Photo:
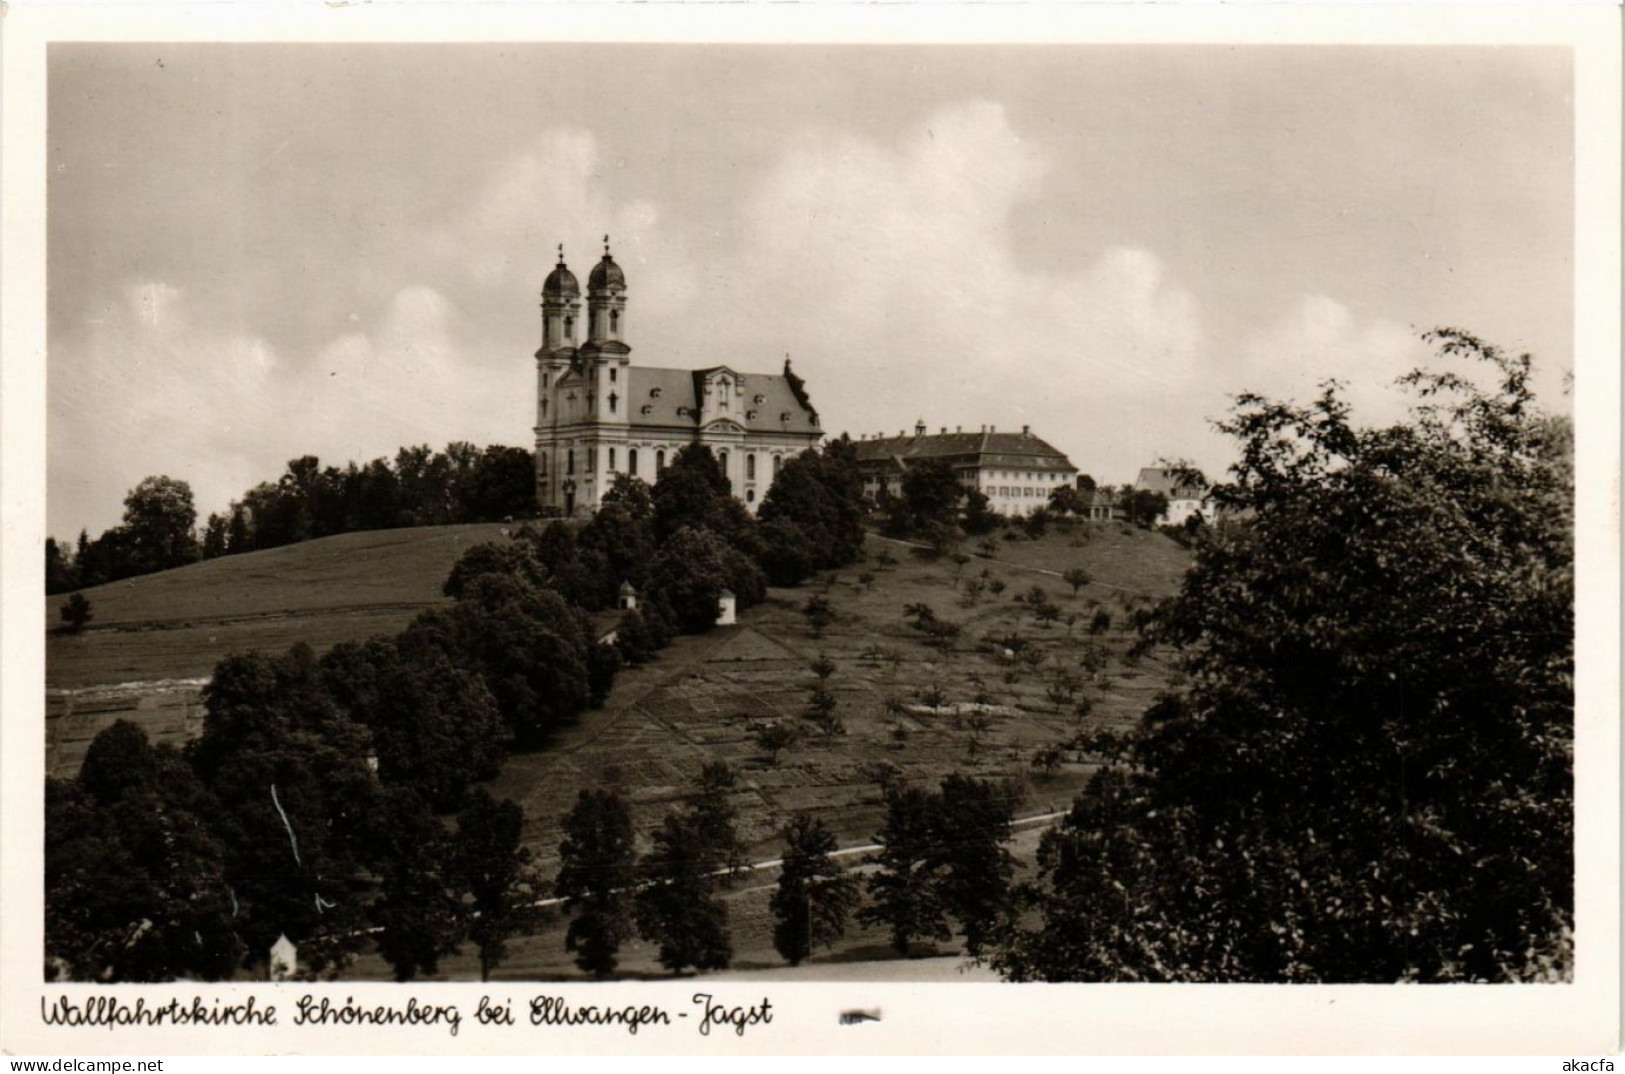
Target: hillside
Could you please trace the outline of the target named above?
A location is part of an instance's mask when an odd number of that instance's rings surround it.
[[[545,875],[556,870],[560,820],[583,786],[618,786],[632,802],[637,826],[645,833],[691,792],[701,765],[720,758],[735,766],[741,781],[733,803],[753,861],[777,856],[780,829],[790,812],[819,814],[846,847],[870,842],[882,819],[881,776],[932,785],[951,770],[1015,781],[1025,793],[1019,817],[1064,810],[1096,767],[1073,749],[1049,772],[1034,767],[1034,753],[1089,729],[1129,726],[1170,682],[1171,671],[1157,654],[1129,660],[1130,612],[1174,591],[1188,564],[1188,552],[1161,535],[1114,525],[1079,526],[1076,533],[1053,532],[1041,540],[995,541],[989,557],[924,559],[904,543],[870,536],[863,563],[795,589],[775,589],[736,626],[676,639],[651,665],[624,670],[604,708],[588,712],[547,751],[513,756],[489,789],[526,809],[525,839]],[[115,718],[137,718],[158,740],[183,741],[202,729],[196,690],[222,654],[245,649],[281,650],[302,639],[317,648],[399,629],[418,612],[443,600],[438,589],[458,556],[473,544],[502,537],[500,524],[353,534],[201,564],[87,591],[97,618],[81,637],[52,636],[47,644],[52,774],[71,775],[93,734]],[[768,873],[729,895],[737,968],[785,972],[771,947]],[[774,761],[755,743],[757,729],[772,722],[801,726],[820,653],[837,666],[829,681],[844,734],[806,733]],[[544,979],[575,976],[557,920],[518,940],[500,976]],[[804,971],[815,975],[831,962],[889,958],[882,934],[854,929],[838,951],[818,955]],[[903,612],[919,603],[961,627],[951,643],[934,648]],[[816,639],[800,609],[820,592],[833,604],[837,620]],[[1024,597],[1036,585],[1060,608],[1060,620],[1042,624]],[[634,941],[623,954],[627,973],[657,973],[652,953]],[[1012,633],[1025,639],[1035,657],[1022,661],[1002,651]],[[1075,565],[1095,578],[1077,593],[1058,576]],[[1017,841],[1018,856],[1029,860],[1040,829],[1030,826]],[[362,979],[384,972],[371,955],[351,969]],[[452,977],[470,976],[467,952],[444,966]],[[1074,680],[1074,697],[1051,692],[1062,675]],[[979,578],[993,584],[971,599],[964,583]],[[1088,622],[1102,610],[1111,624],[1093,635]],[[958,958],[938,966],[960,980]]]
[[[220,558],[83,590],[93,607],[94,619],[80,636],[48,635],[46,651],[46,686],[58,690],[136,682],[207,677],[220,658],[231,652],[256,649],[280,651],[302,640],[321,650],[337,643],[397,631],[425,608],[444,600],[439,590],[457,558],[471,545],[501,537],[502,524],[481,524],[350,533],[248,554]],[[47,626],[57,626],[65,594],[47,598]]]

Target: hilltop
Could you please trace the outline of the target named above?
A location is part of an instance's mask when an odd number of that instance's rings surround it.
[[[93,606],[94,619],[80,636],[50,634],[46,650],[46,686],[57,690],[135,682],[204,678],[227,653],[249,650],[281,651],[302,640],[321,651],[335,644],[399,630],[423,609],[445,601],[440,589],[456,560],[470,546],[499,538],[506,527],[496,523],[355,532],[239,555],[224,557],[82,590]],[[58,625],[65,594],[46,598],[47,626]]]

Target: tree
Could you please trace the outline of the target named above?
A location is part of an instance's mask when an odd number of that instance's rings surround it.
[[[633,825],[630,811],[622,796],[611,790],[581,789],[574,807],[563,823],[565,837],[560,846],[561,867],[553,890],[565,900],[565,910],[574,915],[566,933],[566,950],[575,953],[577,966],[602,978],[615,970],[620,945],[632,935],[632,907],[636,881]]]
[[[1165,515],[1169,504],[1168,497],[1163,493],[1150,490],[1136,489],[1129,492],[1125,499],[1125,507],[1130,522],[1142,528],[1149,528],[1155,524],[1157,520]]]
[[[859,911],[860,922],[889,927],[893,950],[906,956],[914,939],[946,940],[952,938],[933,871],[939,857],[934,820],[936,797],[923,789],[893,785],[884,791],[887,810],[885,824],[875,840],[883,846],[878,859],[881,868],[867,879],[869,904]]]
[[[779,761],[779,753],[795,745],[800,738],[793,725],[781,722],[773,722],[756,729],[753,740],[758,747],[767,753],[770,764],[777,765]]]
[[[77,587],[79,583],[74,563],[55,539],[48,537],[45,542],[44,553],[44,566],[45,590],[47,594],[54,594],[68,591]]]
[[[810,667],[817,679],[808,700],[808,718],[827,735],[845,734],[845,727],[841,720],[834,715],[839,703],[828,687],[828,679],[836,669],[836,665],[825,654],[820,653],[819,657]]]
[[[368,910],[376,927],[378,952],[392,967],[396,981],[407,981],[420,974],[437,974],[440,959],[458,949],[467,925],[455,885],[458,878],[451,856],[454,845],[439,822],[428,812],[412,790],[405,788],[385,793],[380,799],[380,819],[373,827],[382,839],[377,852],[381,863],[380,896]],[[481,956],[482,976],[485,980],[486,953],[482,944]]]
[[[746,863],[746,849],[737,832],[736,812],[731,799],[738,786],[737,774],[726,762],[714,761],[703,766],[697,781],[699,796],[692,806],[691,811],[702,849],[705,866],[712,872],[737,870]]]
[[[474,791],[467,806],[459,815],[448,872],[455,887],[472,897],[468,934],[478,949],[482,982],[489,979],[490,972],[505,958],[507,939],[529,926],[539,885],[530,864],[531,852],[520,845],[524,819],[522,809],[510,800],[497,801],[482,789]]]
[[[754,521],[744,507],[732,494],[730,483],[709,448],[699,443],[683,447],[660,474],[652,494],[656,538],[663,542],[673,539],[683,529],[708,530],[727,543],[736,544],[752,536]]]
[[[1430,334],[1447,359],[1471,358],[1497,380],[1484,390],[1452,371],[1415,372],[1405,380],[1421,397],[1410,421],[1386,427],[1356,427],[1334,385],[1306,407],[1244,396],[1222,428],[1240,444],[1240,460],[1214,495],[1240,515],[1199,544],[1180,593],[1153,613],[1148,636],[1176,649],[1186,686],[1156,703],[1122,746],[1125,762],[1098,775],[1040,850],[1039,925],[1004,944],[995,963],[1011,978],[1058,980],[1342,981],[1557,980],[1569,975],[1573,921],[1573,475],[1569,424],[1542,414],[1528,388],[1529,356],[1513,357],[1455,329]]]
[[[60,609],[60,616],[70,632],[78,634],[93,617],[91,602],[81,593],[76,592],[70,595]]]
[[[723,969],[732,961],[732,947],[728,932],[726,905],[714,895],[714,880],[707,867],[709,859],[705,838],[693,814],[670,814],[655,833],[653,850],[643,863],[644,884],[635,899],[639,932],[646,940],[659,944],[659,962],[675,974],[690,966],[698,970]]]
[[[779,880],[769,904],[775,919],[774,947],[793,967],[809,957],[814,947],[828,946],[841,937],[860,896],[857,883],[831,856],[837,846],[834,835],[817,819],[804,812],[794,814],[783,830],[785,843]]]
[[[1063,574],[1062,579],[1072,587],[1074,599],[1082,587],[1091,583],[1093,579],[1091,573],[1081,567],[1071,567]]]
[[[959,924],[964,935],[966,953],[978,958],[1004,918],[1015,861],[1004,845],[1010,840],[1015,791],[1008,785],[977,780],[954,773],[943,779],[935,820],[939,830],[936,852],[940,875],[935,884],[943,907]]]
[[[120,719],[92,740],[77,781],[47,780],[45,820],[45,943],[47,956],[76,981],[170,981],[182,975],[211,981],[230,977],[244,954],[227,867],[227,852],[209,826],[218,809],[178,752],[168,746],[152,746],[140,726]]]
[[[825,630],[835,620],[835,614],[828,598],[822,595],[816,595],[809,598],[802,610],[808,624],[812,638],[821,638]]]
[[[649,589],[667,603],[685,632],[698,633],[710,630],[718,617],[720,593],[730,582],[726,545],[710,530],[682,527],[664,541],[650,568]]]
[[[798,562],[805,565],[800,576],[849,564],[861,557],[863,540],[862,480],[851,439],[844,437],[826,444],[822,450],[809,449],[786,461],[763,500],[758,512],[764,547],[764,567],[773,578],[775,561],[784,577],[790,575]],[[775,580],[776,585],[794,583]]]
[[[146,477],[125,498],[124,526],[130,536],[136,573],[167,569],[195,561],[199,557],[194,531],[197,517],[191,488],[186,482],[161,475]]]
[[[893,533],[902,534],[919,532],[934,526],[951,529],[956,526],[964,490],[951,466],[943,459],[930,458],[913,462],[905,472],[902,483],[902,495],[893,501],[887,526]]]

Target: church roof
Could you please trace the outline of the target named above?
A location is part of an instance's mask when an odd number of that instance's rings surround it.
[[[624,290],[626,285],[623,271],[616,263],[607,250],[589,274],[588,286],[590,290],[598,290],[610,287],[617,287]]]
[[[853,442],[859,463],[883,463],[890,461],[906,466],[909,461],[939,458],[957,466],[1000,467],[1073,472],[1077,471],[1064,454],[1043,439],[1028,432],[1014,433],[985,431],[970,433],[951,433],[873,438]]]
[[[628,387],[627,420],[632,427],[698,427],[705,375],[715,369],[689,370],[632,365],[627,369]],[[745,372],[736,374],[743,391],[743,412],[731,412],[729,416],[751,432],[821,433],[814,410],[802,404],[785,375]]]
[[[543,296],[567,298],[579,297],[580,291],[577,279],[564,263],[562,258],[546,279],[543,286]]]

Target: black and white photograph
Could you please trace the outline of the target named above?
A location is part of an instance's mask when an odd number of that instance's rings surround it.
[[[991,1003],[1046,985],[1452,985],[1451,995],[1546,995],[1617,974],[1617,952],[1588,964],[1585,943],[1617,932],[1617,795],[1612,781],[1577,815],[1577,677],[1603,682],[1592,763],[1617,780],[1617,648],[1577,668],[1577,443],[1619,441],[1581,413],[1586,393],[1618,393],[1618,353],[1596,353],[1583,321],[1576,48],[1562,42],[598,40],[270,40],[52,40],[45,51],[38,529],[25,537],[35,612],[5,618],[39,653],[26,781],[39,918],[6,969],[62,1010],[124,985],[251,986],[320,997],[323,1013],[449,985],[545,990],[559,1026],[626,1021],[634,986],[742,997],[703,1014],[729,1036],[763,1033],[786,985],[994,987]],[[1591,560],[1617,614],[1617,458],[1603,458],[1581,523],[1615,534]],[[1576,909],[1586,831],[1602,836],[1606,923]]]

